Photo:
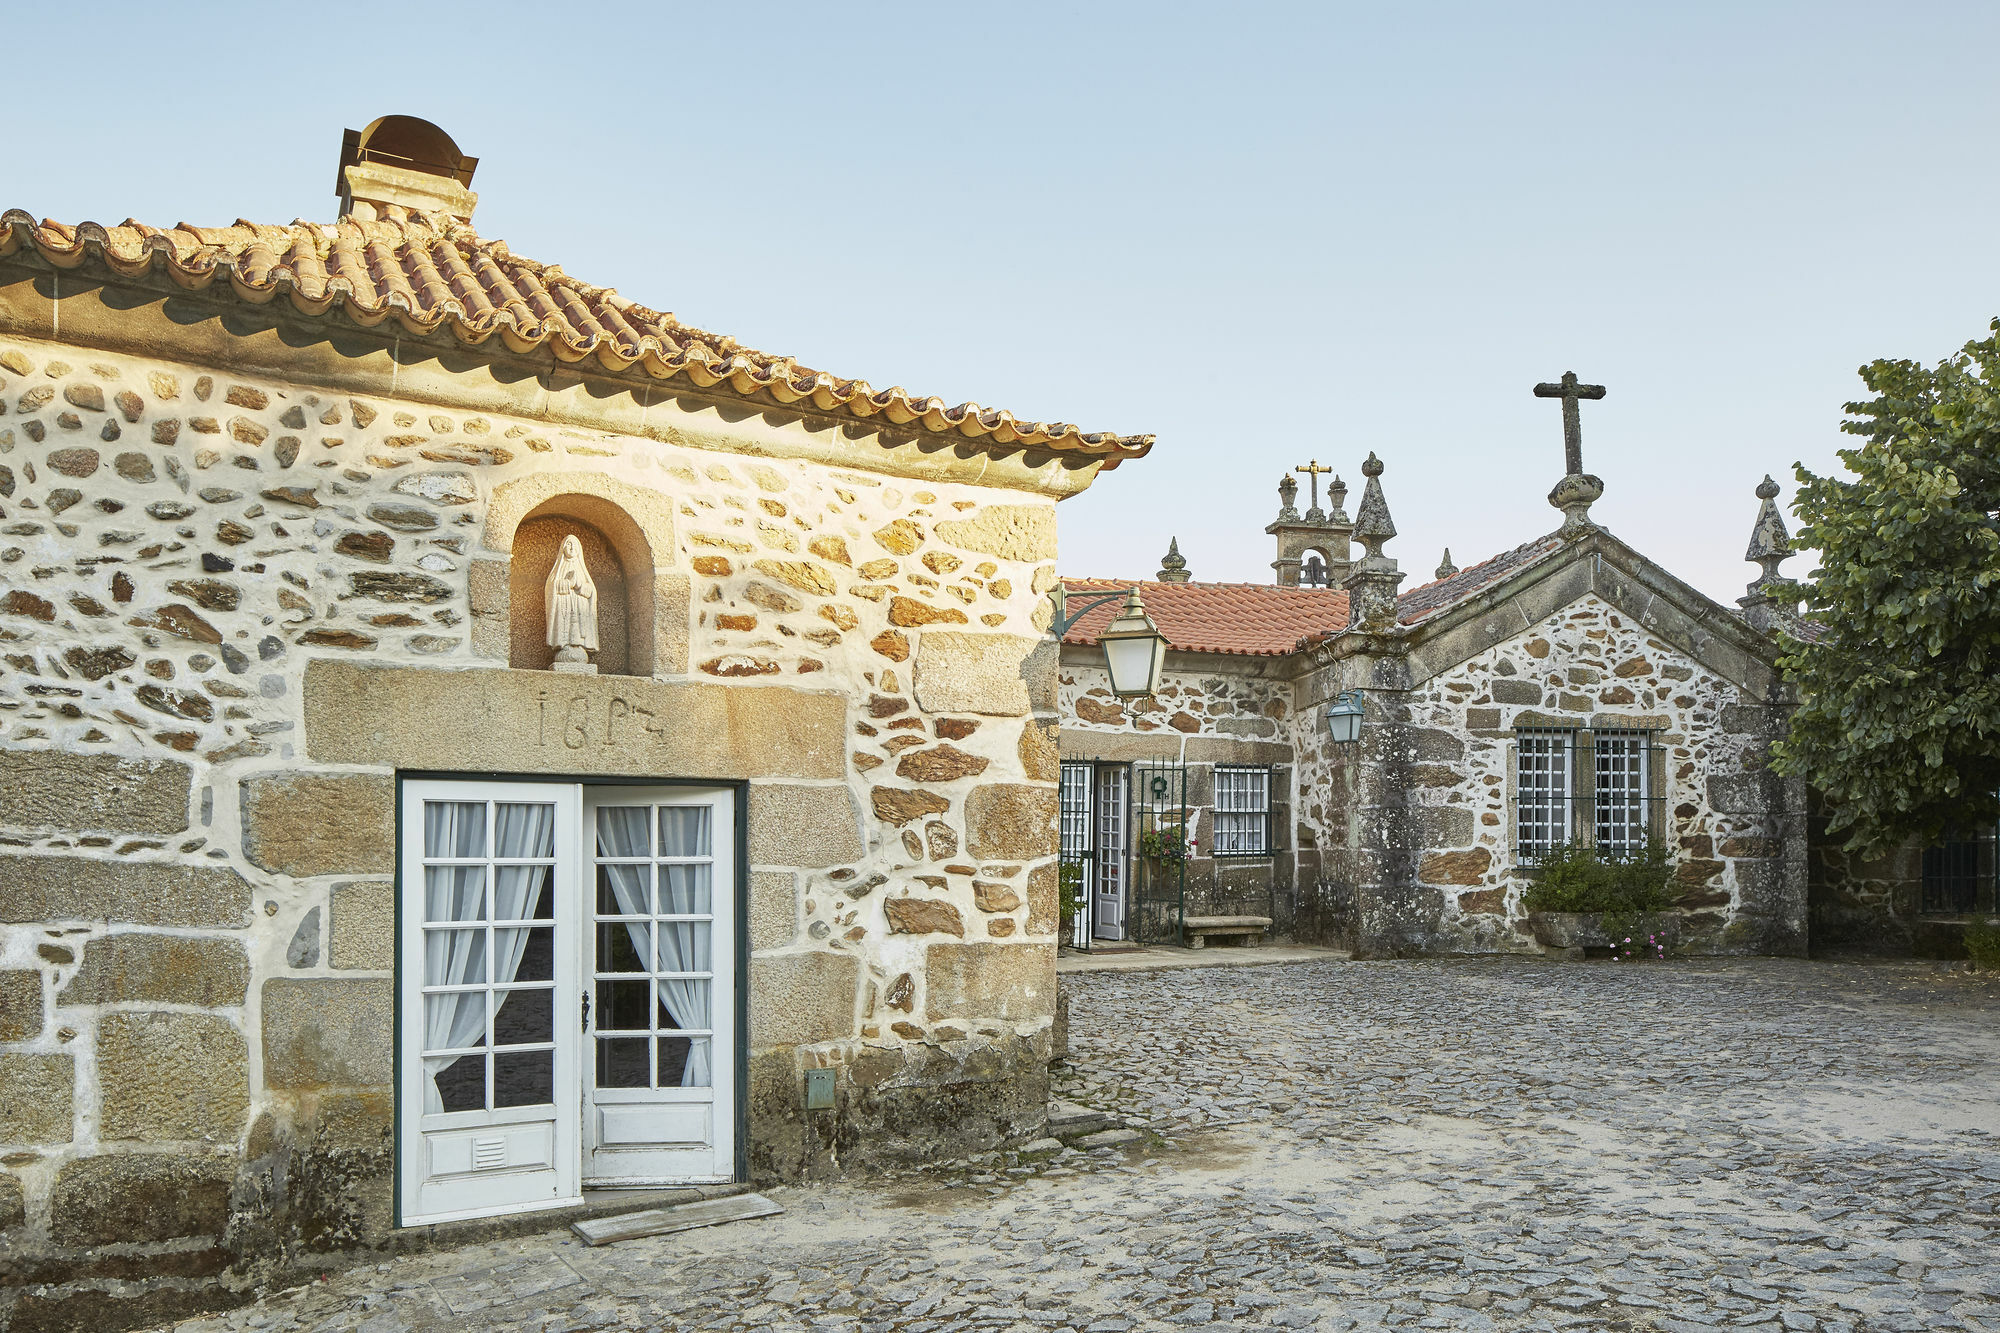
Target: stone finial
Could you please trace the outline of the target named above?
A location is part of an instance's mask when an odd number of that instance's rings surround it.
[[[1281,507],[1278,517],[1279,521],[1297,521],[1300,516],[1295,506],[1296,493],[1298,488],[1297,483],[1290,474],[1286,474],[1279,483],[1278,490],[1281,500]]]
[[[1328,502],[1330,509],[1326,522],[1335,525],[1348,525],[1351,521],[1344,510],[1344,502],[1349,489],[1342,478],[1336,474],[1328,487]]]
[[[1156,576],[1158,582],[1179,584],[1189,582],[1191,577],[1187,569],[1187,562],[1178,550],[1177,538],[1170,538],[1170,549],[1162,561],[1161,567]]]
[[[1441,581],[1455,575],[1458,571],[1458,567],[1454,564],[1448,546],[1443,550],[1443,556],[1441,562],[1434,572],[1435,579]]]
[[[1779,565],[1791,555],[1788,529],[1776,504],[1780,487],[1768,473],[1754,491],[1761,503],[1753,533],[1744,558],[1763,567],[1757,584],[1769,583],[1779,578]]]
[[[1379,632],[1393,629],[1397,623],[1396,592],[1403,578],[1395,560],[1382,554],[1382,546],[1397,533],[1379,482],[1385,467],[1372,450],[1362,468],[1366,483],[1356,518],[1355,536],[1364,544],[1366,555],[1354,565],[1345,582],[1350,601],[1350,627]]]
[[[1799,596],[1798,582],[1780,574],[1779,566],[1792,555],[1788,530],[1776,501],[1781,487],[1768,474],[1754,491],[1761,504],[1744,559],[1760,565],[1760,576],[1748,585],[1746,597],[1739,599],[1747,620],[1756,628],[1769,630],[1785,618],[1796,615]]]
[[[1385,501],[1379,479],[1385,467],[1372,450],[1362,468],[1366,483],[1356,522],[1355,536],[1361,540],[1369,558],[1380,558],[1383,544],[1397,533]]]
[[[1577,540],[1599,529],[1589,516],[1590,505],[1603,496],[1604,488],[1601,480],[1589,474],[1568,474],[1548,494],[1548,502],[1563,512],[1564,520],[1558,534],[1563,540]]]

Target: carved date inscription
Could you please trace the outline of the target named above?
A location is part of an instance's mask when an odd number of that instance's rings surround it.
[[[567,698],[552,698],[546,690],[538,696],[538,744],[545,747],[555,743],[574,752],[590,747],[617,748],[663,739],[667,729],[654,710],[617,696],[596,703],[581,693]]]

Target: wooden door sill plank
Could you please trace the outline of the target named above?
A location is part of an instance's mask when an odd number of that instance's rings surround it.
[[[784,1210],[764,1196],[752,1193],[717,1199],[712,1199],[574,1223],[571,1230],[590,1246],[781,1214]]]

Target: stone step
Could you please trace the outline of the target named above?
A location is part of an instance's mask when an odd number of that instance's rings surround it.
[[[571,1229],[588,1245],[595,1246],[647,1236],[663,1234],[780,1214],[783,1209],[762,1195],[751,1193],[725,1198],[709,1199],[612,1217],[585,1220],[573,1224]]]
[[[1103,1130],[1123,1126],[1122,1119],[1112,1114],[1058,1099],[1050,1101],[1048,1135],[1066,1141]]]

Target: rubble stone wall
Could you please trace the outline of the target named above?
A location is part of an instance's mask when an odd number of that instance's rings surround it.
[[[1653,731],[1664,761],[1653,772],[1661,826],[1677,868],[1673,890],[1687,946],[1704,951],[1794,951],[1803,941],[1803,916],[1784,902],[1787,831],[1777,817],[1784,800],[1765,764],[1770,741],[1783,731],[1783,710],[1746,697],[1735,685],[1671,647],[1607,601],[1591,593],[1464,662],[1401,691],[1371,694],[1364,742],[1395,753],[1343,755],[1316,728],[1300,727],[1301,816],[1323,846],[1347,846],[1357,837],[1348,803],[1329,798],[1354,789],[1356,762],[1394,765],[1403,797],[1404,838],[1417,854],[1406,896],[1422,939],[1410,941],[1426,952],[1534,952],[1537,948],[1520,898],[1532,880],[1515,859],[1515,738],[1518,727]],[[1323,681],[1311,695],[1322,699],[1345,686]]]
[[[384,1241],[391,1219],[395,771],[415,767],[575,776],[618,773],[747,782],[751,1166],[757,1178],[796,1178],[981,1147],[1040,1131],[1055,988],[1055,650],[1042,643],[1056,550],[1053,499],[985,484],[900,477],[728,450],[729,425],[715,410],[657,403],[647,438],[302,385],[85,348],[0,337],[0,1231],[16,1329],[171,1316],[227,1284]],[[565,677],[508,667],[523,609],[509,592],[512,536],[525,521],[551,513],[589,524],[622,560],[634,676]],[[802,1069],[838,1069],[838,1110],[803,1111]]]
[[[1293,684],[1273,670],[1274,659],[1206,656],[1194,661],[1170,652],[1161,688],[1148,698],[1120,700],[1112,691],[1097,647],[1065,647],[1059,685],[1063,758],[1112,762],[1180,761],[1187,769],[1187,797],[1195,832],[1195,848],[1186,865],[1186,911],[1189,916],[1271,915],[1274,933],[1287,936],[1293,930],[1295,863],[1290,835],[1294,788],[1290,732]],[[1214,856],[1215,782],[1216,765],[1271,767],[1271,854],[1264,856]]]

